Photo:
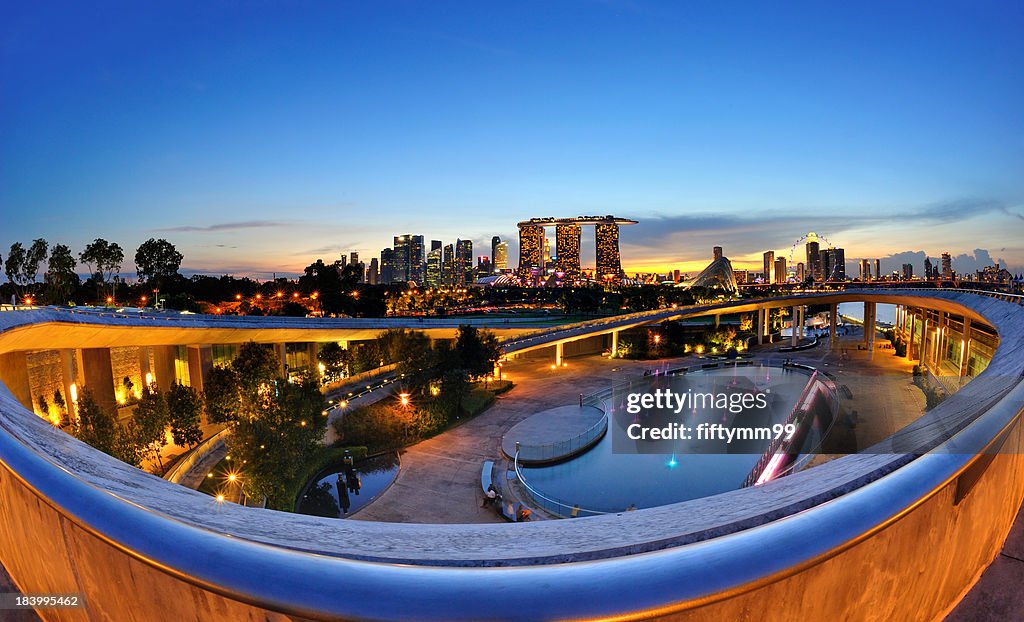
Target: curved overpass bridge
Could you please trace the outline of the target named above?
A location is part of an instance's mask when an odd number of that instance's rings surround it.
[[[1024,305],[959,291],[861,291],[785,297],[656,312],[526,337],[508,344],[510,351],[523,351],[659,320],[805,304],[888,303],[953,315],[993,328],[1000,340],[987,368],[951,397],[871,452],[847,456],[759,487],[640,511],[575,520],[493,525],[413,525],[329,520],[215,503],[208,497],[141,472],[89,448],[31,413],[11,392],[0,388],[0,560],[24,592],[83,593],[88,610],[48,610],[47,618],[66,620],[226,619],[545,619],[580,618],[765,619],[934,619],[949,610],[997,554],[1024,496],[1024,431],[1019,423],[1024,407]],[[41,347],[75,348],[78,339],[118,342],[106,330],[128,335],[142,320],[66,322],[47,313],[0,314],[0,354]],[[328,326],[270,326],[254,320],[239,332],[330,330]],[[229,326],[162,327],[153,330],[229,330]]]

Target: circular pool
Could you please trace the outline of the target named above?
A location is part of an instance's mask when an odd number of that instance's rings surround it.
[[[602,403],[609,419],[608,433],[588,451],[557,465],[534,467],[519,466],[520,479],[535,504],[558,516],[571,516],[575,505],[580,516],[659,506],[722,493],[744,487],[769,450],[778,451],[771,438],[739,439],[729,437],[726,429],[770,430],[787,422],[815,396],[807,392],[820,389],[821,404],[803,421],[803,429],[786,449],[793,456],[784,472],[800,468],[810,451],[817,449],[832,420],[836,396],[819,374],[804,367],[742,364],[647,377],[607,391]],[[767,408],[692,408],[637,412],[628,408],[629,394],[656,394],[660,391],[677,394],[764,394]],[[632,439],[640,426],[662,429],[675,423],[716,433],[713,437],[666,440]]]

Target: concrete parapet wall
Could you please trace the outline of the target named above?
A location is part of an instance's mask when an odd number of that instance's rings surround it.
[[[481,617],[481,608],[520,619],[646,617],[686,620],[756,619],[933,620],[951,608],[998,552],[1024,495],[1024,435],[1020,420],[1024,403],[1024,307],[960,292],[914,292],[906,296],[916,306],[935,305],[993,325],[1002,339],[988,369],[909,428],[896,445],[906,451],[847,456],[762,486],[662,507],[584,519],[504,525],[412,525],[333,520],[225,505],[99,454],[30,413],[7,388],[0,387],[0,561],[24,592],[81,592],[89,608],[40,612],[47,620],[179,620],[394,619],[472,620]],[[0,357],[30,341],[33,321],[24,314],[0,314]],[[803,298],[845,301],[868,298],[899,303],[900,293],[848,292]],[[957,432],[936,451],[916,458],[912,452],[939,429]],[[5,367],[4,380],[17,376]]]

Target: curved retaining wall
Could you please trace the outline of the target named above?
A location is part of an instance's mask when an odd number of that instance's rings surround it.
[[[930,620],[948,610],[996,555],[1024,495],[1024,432],[1019,424],[1024,397],[1024,307],[954,291],[907,295],[904,303],[964,310],[998,328],[1002,341],[988,370],[890,442],[899,452],[849,456],[761,487],[659,508],[584,519],[505,525],[400,525],[321,519],[221,504],[99,454],[25,410],[6,389],[0,389],[0,560],[24,592],[80,592],[88,604],[87,610],[46,610],[43,615],[50,620],[253,619],[522,619],[670,617],[674,619],[799,619]],[[959,431],[936,451],[915,458],[936,429]],[[900,293],[847,292],[844,300],[900,301]]]

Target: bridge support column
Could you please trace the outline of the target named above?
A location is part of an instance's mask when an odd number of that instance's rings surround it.
[[[758,311],[756,327],[757,339],[757,344],[761,346],[764,342],[766,319],[765,317],[766,313],[766,309],[760,308]]]
[[[969,357],[970,357],[972,341],[971,338],[971,322],[970,318],[964,317],[962,343],[959,373],[960,378],[964,378],[967,376]]]
[[[831,342],[835,342],[837,334],[838,304],[832,304],[830,307],[830,338]]]
[[[719,329],[721,316],[720,314],[715,314],[714,317],[714,326],[716,330]]]
[[[213,359],[212,346],[208,345],[189,345],[188,350],[189,372],[189,382],[192,388],[199,392],[204,391],[204,380],[208,375],[213,366]]]
[[[611,331],[611,348],[610,352],[613,357],[617,355],[619,331]]]
[[[62,393],[69,422],[77,422],[77,411],[76,406],[72,397],[73,392],[77,396],[77,389],[81,384],[81,380],[79,376],[81,369],[80,361],[78,361],[78,352],[73,349],[63,349],[59,351],[61,363],[62,377]],[[72,385],[76,387],[72,392]]]
[[[796,347],[798,344],[798,326],[800,310],[798,306],[793,306],[791,310],[791,346]]]
[[[922,331],[921,342],[919,346],[919,354],[917,358],[922,365],[927,365],[928,330],[929,326],[928,317],[925,313],[922,323]]]
[[[110,352],[109,348],[88,348],[81,350],[83,366],[82,374],[85,381],[85,385],[98,405],[110,413],[116,413],[117,406]]]
[[[906,312],[905,325],[909,319],[907,352],[906,355],[909,360],[913,360],[913,351],[915,335],[915,315],[908,309],[906,309],[905,314]]]
[[[275,343],[273,345],[274,351],[279,360],[279,374],[281,378],[287,378],[286,361],[286,343]]]
[[[561,366],[562,362],[563,354],[563,343],[560,342],[555,345],[555,366]]]

